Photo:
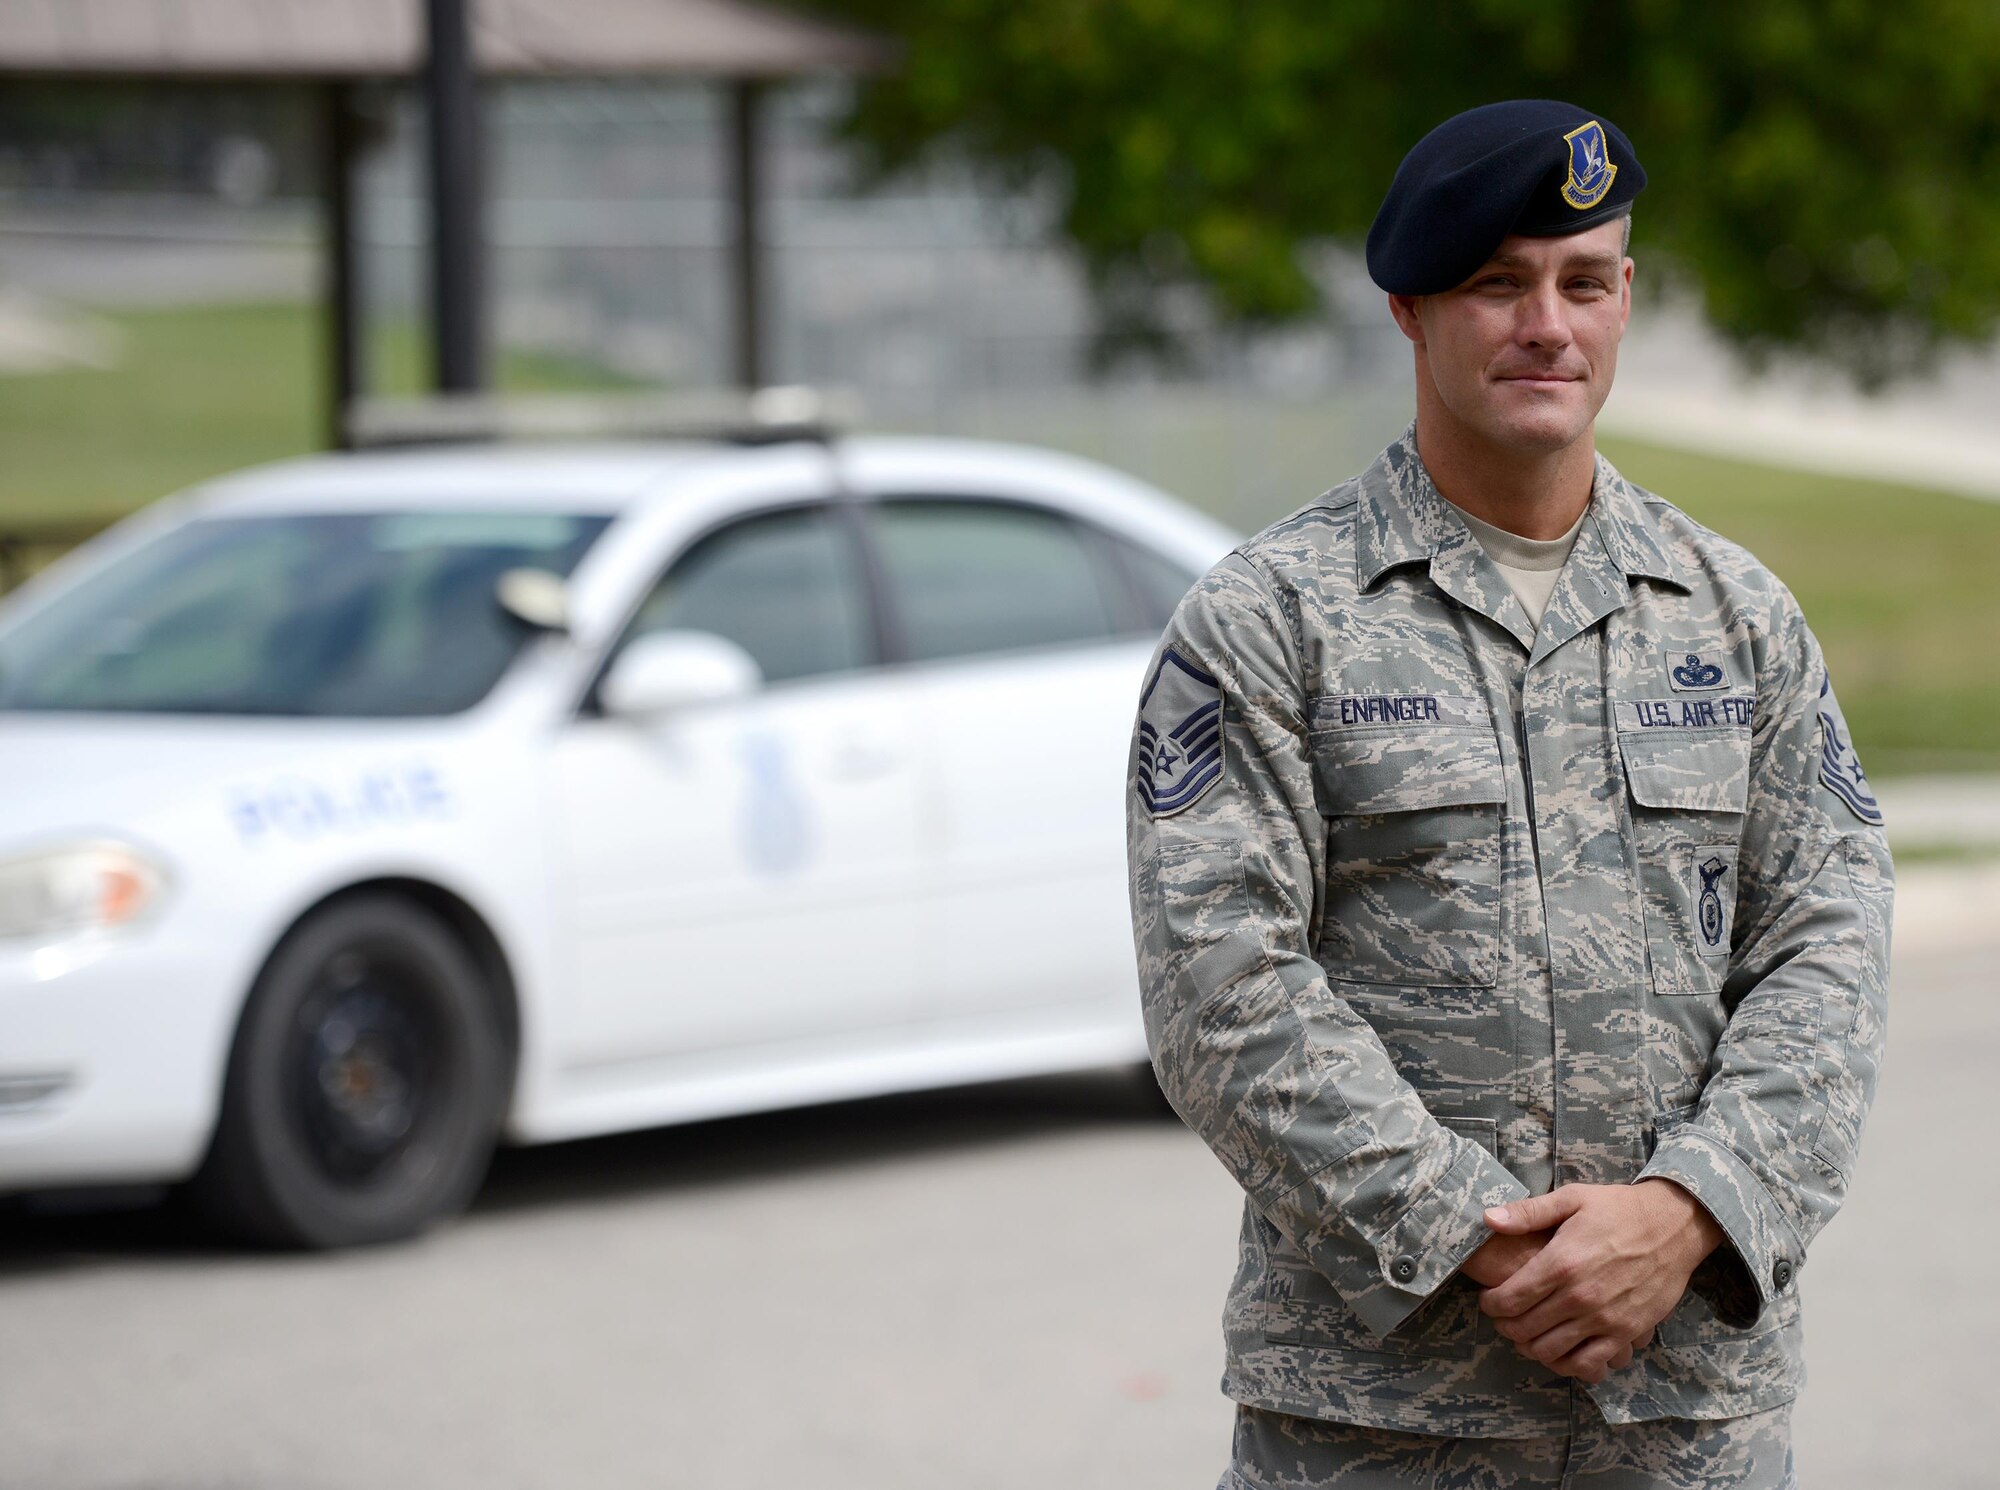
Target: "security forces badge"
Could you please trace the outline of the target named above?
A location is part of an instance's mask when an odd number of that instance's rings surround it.
[[[1594,119],[1563,135],[1569,146],[1568,175],[1560,190],[1564,201],[1579,211],[1596,206],[1610,190],[1619,168],[1610,161],[1609,147],[1602,124]]]
[[[1221,778],[1223,767],[1221,728],[1221,692],[1217,679],[1167,647],[1140,699],[1134,783],[1138,795],[1154,818],[1172,815],[1190,806]]]
[[[1697,949],[1702,956],[1713,959],[1726,958],[1730,951],[1729,930],[1734,917],[1739,846],[1733,844],[1695,845],[1691,851],[1693,879],[1689,887],[1694,896],[1695,910],[1694,923],[1698,933]]]
[[[1818,704],[1820,743],[1819,777],[1822,784],[1830,791],[1862,822],[1879,826],[1884,820],[1853,746],[1841,711],[1830,685],[1830,675],[1823,672]]]

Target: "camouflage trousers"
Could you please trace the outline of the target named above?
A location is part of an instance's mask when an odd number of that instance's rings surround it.
[[[1725,1420],[1658,1419],[1628,1424],[1608,1424],[1582,1389],[1572,1387],[1569,1430],[1531,1438],[1452,1438],[1307,1419],[1238,1405],[1230,1465],[1217,1490],[1317,1490],[1321,1487],[1395,1487],[1399,1490],[1656,1490],[1797,1490],[1791,1450],[1790,1404]]]

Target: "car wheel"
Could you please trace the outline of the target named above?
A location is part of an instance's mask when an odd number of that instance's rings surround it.
[[[1155,1071],[1150,1061],[1142,1061],[1130,1067],[1130,1076],[1135,1096],[1142,1110],[1158,1117],[1180,1120],[1158,1081]]]
[[[305,1248],[337,1247],[405,1238],[464,1208],[478,1188],[494,1147],[507,1083],[507,1054],[481,974],[463,944],[441,921],[420,907],[393,896],[367,895],[336,902],[303,922],[279,945],[252,988],[232,1051],[217,1132],[192,1189],[203,1210],[229,1230],[252,1240]]]

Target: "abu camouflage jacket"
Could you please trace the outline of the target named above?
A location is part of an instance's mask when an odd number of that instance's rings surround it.
[[[1751,556],[1598,463],[1589,511],[1537,633],[1494,565],[1429,480],[1409,432],[1367,471],[1244,542],[1195,585],[1169,623],[1138,710],[1128,808],[1132,907],[1149,1046],[1166,1095],[1246,1191],[1239,1266],[1225,1312],[1228,1395],[1280,1412],[1468,1437],[1564,1430],[1571,1385],[1497,1335],[1458,1267],[1485,1238],[1483,1207],[1562,1184],[1671,1177],[1701,1200],[1728,1236],[1634,1364],[1588,1390],[1608,1420],[1731,1417],[1789,1400],[1803,1381],[1797,1274],[1848,1185],[1883,1046],[1892,872],[1880,815],[1847,737],[1818,647],[1789,592]]]

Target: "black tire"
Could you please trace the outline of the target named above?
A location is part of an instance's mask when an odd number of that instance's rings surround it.
[[[1130,1074],[1134,1092],[1142,1111],[1157,1117],[1180,1120],[1159,1083],[1155,1070],[1150,1061],[1143,1061],[1131,1066]]]
[[[235,1235],[272,1245],[320,1249],[383,1242],[412,1236],[467,1206],[482,1180],[494,1146],[508,1083],[508,1052],[478,967],[454,932],[422,907],[393,895],[366,894],[335,902],[302,922],[275,950],[250,992],[232,1050],[217,1132],[190,1190],[205,1214]]]

